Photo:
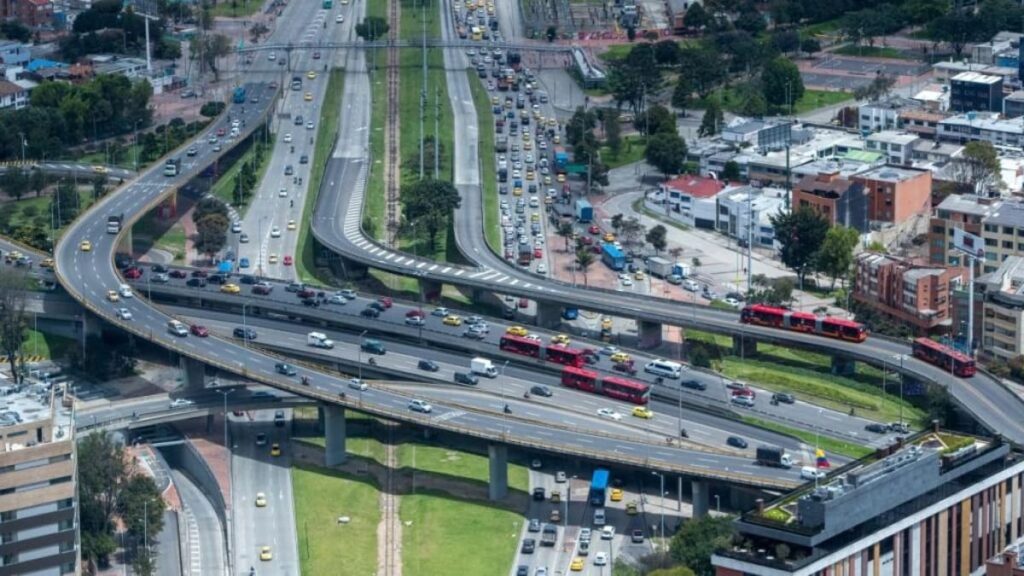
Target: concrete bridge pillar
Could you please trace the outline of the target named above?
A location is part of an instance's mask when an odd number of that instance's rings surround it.
[[[503,500],[507,495],[508,491],[508,451],[507,446],[500,444],[489,444],[488,448],[489,462],[489,499],[493,501]]]
[[[325,433],[325,465],[329,467],[336,466],[344,463],[347,459],[346,446],[346,427],[345,410],[342,406],[330,404],[321,405],[321,411]]]
[[[733,352],[735,355],[746,356],[754,356],[757,352],[757,342],[755,339],[738,335],[733,335]]]
[[[706,516],[709,510],[709,486],[705,480],[691,480],[693,514],[693,518],[700,518]]]
[[[557,329],[560,325],[562,321],[561,317],[562,309],[559,305],[553,303],[539,302],[536,302],[536,314],[535,319],[537,326],[552,329]]]
[[[425,278],[420,278],[418,281],[419,293],[420,301],[428,303],[437,302],[441,301],[442,293],[443,283]]]
[[[662,343],[662,338],[663,332],[661,323],[639,320],[637,321],[638,331],[638,347],[642,349],[650,349],[659,347]]]
[[[845,357],[833,356],[831,359],[831,372],[836,375],[848,376],[854,374],[856,367],[856,361]]]
[[[183,375],[183,381],[188,391],[200,391],[205,388],[205,364],[202,362],[183,355],[179,357],[179,362]]]

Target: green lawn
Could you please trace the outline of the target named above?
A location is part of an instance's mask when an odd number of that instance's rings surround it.
[[[212,17],[240,18],[251,16],[259,12],[263,3],[259,0],[231,0],[214,3],[210,11]]]
[[[631,43],[625,44],[615,44],[608,46],[606,51],[599,54],[598,57],[605,62],[611,63],[619,61],[624,59],[628,56],[635,44]]]
[[[299,221],[306,223],[313,211],[330,154],[338,133],[344,82],[344,70],[332,69],[329,75],[327,87],[319,123],[310,176],[305,197],[302,216]],[[300,281],[313,284],[322,284],[316,274],[314,250],[314,241],[308,225],[300,226],[297,248],[298,256],[294,262]]]
[[[419,471],[429,472],[465,478],[482,482],[488,482],[489,476],[488,456],[448,448],[441,446],[416,442],[404,442],[398,446],[398,456],[399,466],[413,468]],[[529,488],[528,472],[525,466],[510,463],[508,467],[508,484],[511,489],[527,492]]]
[[[413,495],[402,495],[400,502],[400,517],[403,524],[402,562],[405,573],[421,576],[449,576],[456,573],[477,576],[503,576],[509,573],[517,550],[523,519],[519,514],[483,503],[458,500],[445,495],[418,493]]]
[[[841,29],[841,19],[837,18],[835,19],[822,22],[805,26],[800,29],[801,38],[812,36],[833,36]]]
[[[98,151],[93,153],[83,154],[69,159],[82,164],[103,165],[110,165],[109,159],[105,151]],[[128,169],[134,169],[135,155],[135,145],[127,145],[122,148],[123,152],[119,162],[112,165]],[[142,169],[147,165],[141,162],[139,168]]]
[[[847,44],[831,50],[832,53],[842,55],[860,57],[887,58],[891,59],[916,60],[915,56],[895,48],[886,46],[865,46],[867,45],[856,46],[852,44]]]
[[[244,153],[234,161],[228,169],[221,173],[211,187],[212,194],[226,204],[235,206],[243,219],[248,207],[248,201],[244,201],[241,205],[234,205],[234,193],[235,179],[244,164],[253,162],[256,147],[254,135],[248,144]],[[266,143],[262,161],[257,167],[256,181],[258,189],[262,182],[269,164],[269,158],[273,151],[275,136],[271,135],[268,143]]]
[[[606,146],[601,146],[600,151],[601,159],[606,162],[610,169],[616,168],[643,160],[646,147],[646,138],[638,135],[631,135],[623,138],[622,146],[618,155],[613,154],[611,150]]]
[[[174,255],[174,262],[183,263],[185,259],[186,237],[183,226],[177,221],[164,221],[157,218],[155,211],[150,211],[134,225],[132,230],[133,250],[139,252],[145,252],[153,248],[164,250]]]
[[[75,340],[46,333],[29,328],[26,333],[26,338],[21,347],[21,354],[28,356],[38,356],[45,358],[59,360],[64,358],[70,348],[76,344]]]
[[[831,453],[846,456],[854,459],[858,459],[873,453],[873,449],[853,443],[818,435],[810,431],[790,427],[770,421],[743,415],[742,420],[749,424],[784,434],[796,437],[806,444],[819,447],[825,451],[826,455]]]
[[[34,197],[24,196],[21,200],[14,202],[7,202],[0,205],[0,209],[10,212],[10,226],[14,228],[34,224],[39,224],[48,229],[51,223],[50,210],[51,196]],[[91,184],[88,191],[84,182],[79,189],[80,214],[87,210],[92,202]],[[62,227],[58,232],[58,236],[63,229]]]
[[[495,166],[493,162],[483,160],[481,167],[485,237],[490,249],[496,253],[501,254],[501,247],[500,224],[498,213],[498,198]],[[490,100],[485,89],[473,72],[467,71],[467,76],[471,89],[478,117],[479,143],[479,154],[481,158],[489,159],[494,156],[494,143],[495,139]]]
[[[385,460],[385,447],[380,439],[386,432],[383,424],[376,418],[353,411],[346,411],[346,448],[349,454],[384,464]],[[316,421],[318,417],[316,408],[306,407],[295,408],[295,419]],[[299,437],[295,440],[322,447],[325,447],[325,439],[321,436],[313,436],[311,437]]]
[[[852,100],[853,96],[852,93],[846,92],[823,91],[819,90],[806,89],[802,97],[794,103],[793,110],[793,114],[803,114],[819,108],[825,107],[840,103],[848,100]]]
[[[365,192],[363,211],[363,222],[367,232],[370,236],[380,241],[386,234],[385,214],[384,163],[385,159],[384,140],[384,132],[387,114],[386,67],[386,50],[379,49],[374,51],[381,68],[370,74],[371,92],[371,114],[369,144],[371,165]],[[372,4],[386,4],[380,1]]]
[[[313,467],[297,466],[291,469],[292,475],[298,546],[302,574],[327,574],[361,576],[373,574],[377,566],[377,527],[380,520],[378,488],[365,477],[354,477],[338,472]],[[338,516],[348,516],[351,520],[346,524],[337,523]]]

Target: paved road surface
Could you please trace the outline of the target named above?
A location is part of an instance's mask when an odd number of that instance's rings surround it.
[[[222,526],[212,503],[191,479],[179,470],[171,470],[172,478],[183,504],[191,513],[195,521],[195,531],[191,532],[189,545],[193,551],[198,550],[198,558],[193,558],[189,567],[191,575],[196,576],[216,575],[225,574],[225,553]]]

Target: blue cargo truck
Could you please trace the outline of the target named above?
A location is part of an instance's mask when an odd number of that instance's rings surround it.
[[[607,490],[609,482],[610,474],[608,470],[604,469],[595,469],[592,476],[592,481],[588,498],[590,505],[598,507],[603,507],[605,503]]]
[[[612,244],[608,243],[602,245],[602,261],[610,268],[615,271],[621,271],[625,266],[625,256],[622,251],[617,248]]]
[[[593,209],[591,204],[586,199],[578,199],[576,202],[576,218],[579,223],[590,223],[593,219]]]
[[[246,89],[240,86],[235,88],[233,94],[233,103],[244,103],[246,99]]]

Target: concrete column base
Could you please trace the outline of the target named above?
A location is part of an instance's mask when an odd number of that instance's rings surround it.
[[[733,338],[733,354],[741,356],[752,356],[757,354],[757,341],[752,338],[735,335]]]
[[[422,278],[418,282],[419,293],[421,302],[431,303],[440,302],[442,295],[443,283]]]
[[[179,356],[179,364],[183,374],[183,379],[186,389],[190,391],[199,391],[205,389],[205,364],[200,361],[184,356]]]
[[[638,347],[642,349],[652,349],[661,346],[663,333],[662,324],[654,322],[642,321],[637,321],[638,331]]]
[[[328,404],[322,406],[323,422],[325,433],[325,465],[329,467],[336,466],[344,463],[347,459],[346,446],[346,428],[345,411],[342,406]]]
[[[831,360],[831,372],[836,375],[841,375],[845,376],[852,375],[856,369],[856,361],[848,358],[833,356]]]
[[[535,319],[536,325],[543,328],[556,329],[561,326],[562,318],[562,309],[560,305],[549,303],[537,302]]]
[[[488,448],[489,462],[489,499],[495,501],[504,499],[508,493],[508,453],[507,446],[500,444],[489,444]]]
[[[693,518],[700,518],[706,516],[709,510],[709,487],[705,480],[692,480],[691,483],[692,496]]]

